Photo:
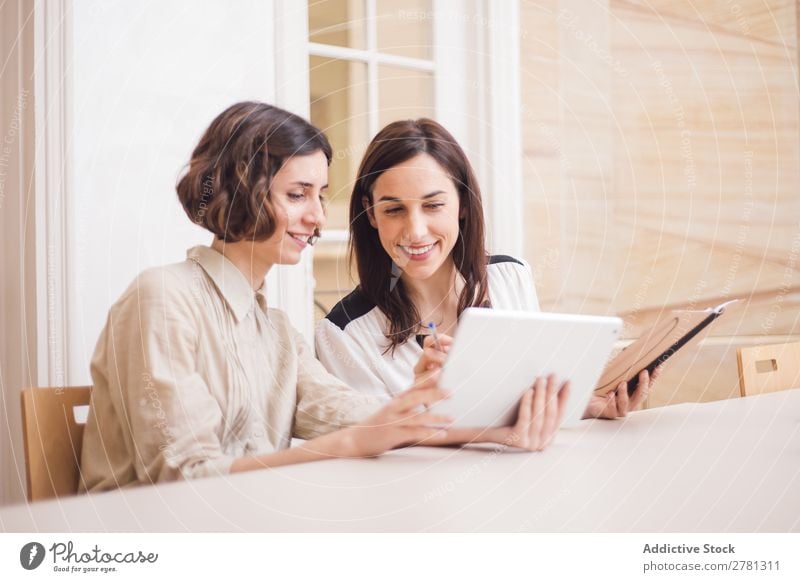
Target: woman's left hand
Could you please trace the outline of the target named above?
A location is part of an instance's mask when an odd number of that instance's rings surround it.
[[[645,369],[640,373],[637,387],[632,395],[628,395],[627,383],[621,382],[615,391],[610,392],[604,396],[592,396],[585,412],[583,418],[596,418],[613,419],[626,416],[629,411],[636,410],[648,396],[654,382],[660,375],[662,366],[658,366],[651,377]]]

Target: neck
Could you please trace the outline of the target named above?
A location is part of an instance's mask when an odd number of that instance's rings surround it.
[[[458,298],[463,287],[463,281],[452,260],[448,260],[429,278],[422,280],[415,280],[403,276],[404,283],[408,289],[419,314],[423,321],[435,319],[440,321],[454,319],[456,315],[458,304]]]
[[[214,239],[211,248],[223,254],[229,261],[233,263],[249,282],[255,292],[262,287],[265,278],[272,265],[261,258],[258,250],[260,242],[244,241],[231,243],[227,243],[219,239]]]

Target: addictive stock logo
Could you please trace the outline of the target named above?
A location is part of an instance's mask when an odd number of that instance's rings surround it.
[[[33,570],[40,566],[44,559],[46,554],[44,546],[37,542],[29,542],[23,546],[20,552],[20,562],[23,568],[27,570]]]

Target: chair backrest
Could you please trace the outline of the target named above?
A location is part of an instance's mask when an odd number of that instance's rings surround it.
[[[78,422],[74,408],[90,404],[91,387],[78,387],[50,388],[26,388],[21,393],[22,407],[23,435],[25,453],[28,501],[33,501],[77,493],[80,474],[80,461],[85,421]]]
[[[800,387],[800,342],[760,345],[737,349],[740,393],[744,396],[773,392],[790,388]]]

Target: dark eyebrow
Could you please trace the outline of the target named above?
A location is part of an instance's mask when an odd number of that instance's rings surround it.
[[[291,183],[291,185],[298,185],[302,187],[303,188],[312,188],[313,184],[306,182],[300,181],[296,181]],[[327,189],[328,188],[328,184],[324,184],[320,189],[321,190]]]
[[[377,200],[380,202],[397,202],[401,199],[393,196],[392,196],[383,196]],[[441,190],[437,190],[429,193],[423,196],[424,200],[434,197],[440,194],[445,194],[445,192]]]

